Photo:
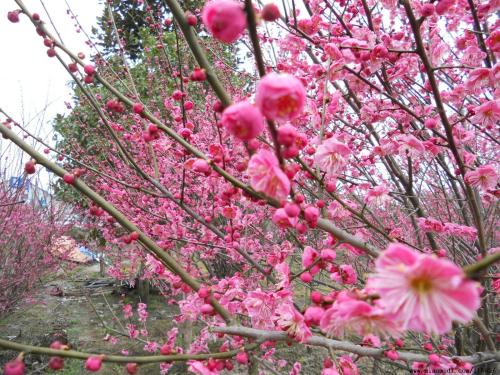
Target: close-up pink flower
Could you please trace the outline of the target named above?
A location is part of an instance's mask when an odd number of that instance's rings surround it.
[[[285,74],[269,73],[260,80],[257,86],[255,101],[258,107],[264,116],[269,120],[288,121],[292,120],[299,116],[302,112],[306,101],[306,91],[301,81],[297,78],[289,74]]]
[[[264,120],[262,115],[258,109],[250,103],[246,101],[241,101],[243,102],[236,103],[225,109],[222,115],[221,122],[228,131],[236,137],[242,140],[247,141],[256,137],[264,130]]]
[[[484,191],[495,188],[497,184],[498,178],[498,174],[495,168],[491,165],[487,164],[488,165],[483,165],[472,171],[466,172],[464,179],[466,183],[470,185],[478,188]]]
[[[317,166],[330,175],[335,175],[344,167],[351,152],[351,151],[347,145],[341,142],[334,137],[332,137],[322,142],[315,153],[314,158],[315,165]]]
[[[418,252],[402,244],[391,244],[379,257],[376,261],[376,271],[367,280],[367,290],[380,296],[379,304],[389,314],[393,314],[395,319],[401,324],[402,328],[423,332],[429,334],[442,334],[448,332],[451,328],[453,321],[467,323],[473,318],[480,305],[480,289],[477,283],[466,278],[463,271],[456,265],[449,260]]]
[[[209,32],[217,39],[225,43],[232,43],[240,38],[246,27],[246,16],[243,10],[243,5],[237,1],[233,0],[211,0],[205,4],[202,13],[202,19],[203,23]]]
[[[287,176],[281,169],[275,155],[270,151],[262,149],[252,156],[248,164],[247,173],[249,175],[252,188],[269,196],[276,199],[285,199],[288,195],[290,191],[290,182]]]

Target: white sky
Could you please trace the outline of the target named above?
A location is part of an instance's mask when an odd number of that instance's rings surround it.
[[[43,44],[43,39],[35,33],[35,28],[25,16],[21,15],[19,23],[13,24],[7,20],[7,12],[18,8],[14,0],[0,0],[0,39],[2,43],[2,48],[0,54],[0,107],[17,121],[24,125],[29,124],[28,128],[31,132],[39,134],[42,138],[50,140],[52,136],[50,123],[57,113],[67,112],[64,102],[71,100],[71,91],[67,83],[71,78],[55,58],[49,58],[46,53],[47,48]],[[85,42],[85,35],[76,32],[76,22],[66,13],[68,8],[66,2],[77,16],[80,23],[86,32],[90,33],[92,25],[96,24],[96,17],[101,15],[101,9],[100,0],[23,0],[30,11],[40,13],[41,19],[50,24],[42,5],[43,2],[63,39],[64,43],[74,52],[84,52],[88,57],[90,52]],[[7,166],[20,165],[19,154],[12,150],[12,146],[8,149],[8,141],[1,139],[0,144],[0,153],[2,157],[0,164],[2,170]],[[24,154],[23,161],[28,160]]]

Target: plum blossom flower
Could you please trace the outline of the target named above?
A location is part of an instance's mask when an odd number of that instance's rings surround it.
[[[256,137],[264,130],[264,124],[263,117],[258,109],[247,101],[241,101],[243,102],[236,103],[225,109],[222,115],[221,122],[226,129],[237,138],[247,141]]]
[[[419,253],[401,244],[391,244],[379,257],[376,261],[376,273],[369,277],[367,283],[367,290],[380,296],[380,305],[398,320],[404,329],[410,329],[430,334],[435,333],[441,334],[450,330],[452,321],[457,321],[465,323],[471,320],[480,305],[479,289],[476,283],[466,279],[463,270],[448,260],[427,254]]]
[[[318,148],[314,156],[314,161],[317,166],[329,174],[332,175],[336,174],[341,168],[345,166],[347,158],[351,152],[348,146],[343,143],[339,141],[334,137],[333,137],[323,142]]]
[[[359,375],[359,370],[356,365],[352,359],[349,355],[342,355],[339,360],[339,365],[341,369],[341,373],[344,375]]]
[[[320,322],[320,328],[328,337],[342,337],[347,332],[354,332],[360,335],[372,334],[397,336],[400,330],[395,321],[380,308],[357,298],[345,291],[339,293],[333,305],[324,313]]]
[[[472,186],[477,187],[484,191],[495,188],[498,180],[498,175],[495,169],[492,165],[487,164],[479,167],[475,170],[466,172],[464,179],[466,183]]]
[[[304,269],[306,269],[310,267],[312,268],[308,271],[313,275],[314,275],[318,273],[321,269],[320,270],[320,266],[318,263],[314,264],[319,256],[319,254],[316,250],[309,246],[306,246],[303,253],[302,258],[302,265]]]
[[[484,126],[489,126],[489,125],[493,126],[500,121],[500,101],[496,100],[491,100],[493,101],[488,101],[483,104],[479,106],[474,108],[475,115],[471,117],[471,121],[478,124],[482,124]]]
[[[311,332],[309,328],[305,322],[304,316],[295,309],[292,304],[288,303],[278,305],[276,313],[277,317],[277,325],[283,330],[287,332],[290,337],[292,337],[299,342],[304,343],[312,336]]]
[[[445,231],[444,225],[442,222],[436,219],[429,217],[427,218],[419,218],[417,219],[418,223],[418,226],[423,230],[427,232],[432,232],[441,233]]]
[[[337,272],[335,272],[331,274],[331,279],[344,284],[355,284],[357,280],[357,276],[356,272],[352,266],[347,264],[342,264],[344,265],[339,266]]]
[[[274,328],[272,321],[277,299],[271,294],[265,293],[258,289],[258,290],[250,292],[244,302],[244,304],[252,321],[252,325],[257,328],[267,329]]]
[[[444,223],[444,232],[448,234],[449,235],[457,236],[466,238],[472,241],[476,239],[477,237],[477,230],[476,228],[458,224],[454,223]]]
[[[389,192],[388,188],[384,185],[380,185],[374,187],[368,191],[366,197],[365,195],[364,202],[367,204],[372,204],[377,206],[383,204],[389,198],[388,193]]]
[[[219,375],[219,372],[212,371],[201,362],[199,361],[192,361],[189,365],[189,366],[188,370],[193,373],[199,375]]]
[[[362,345],[365,346],[376,347],[376,348],[381,346],[381,341],[379,337],[375,335],[371,334],[367,334],[369,335],[365,335],[362,340]]]
[[[489,37],[487,38],[485,42],[488,47],[494,52],[500,53],[500,29],[496,29],[491,32]]]
[[[399,138],[399,152],[401,156],[409,156],[415,158],[419,156],[425,152],[425,148],[422,142],[412,135],[404,135]]]
[[[202,13],[202,21],[209,32],[217,39],[225,43],[232,43],[240,38],[246,27],[246,16],[240,3],[232,0],[213,0],[205,4]]]
[[[259,152],[253,155],[248,164],[247,172],[251,179],[251,185],[257,192],[262,192],[271,197],[278,199],[285,199],[288,195],[290,191],[290,181],[280,167],[276,157],[272,152],[265,150],[260,150]]]
[[[305,89],[301,81],[295,77],[289,74],[285,74],[269,73],[261,79],[257,87],[255,100],[257,106],[265,117],[271,120],[289,121],[297,117],[301,114],[305,104],[306,98],[306,94]]]

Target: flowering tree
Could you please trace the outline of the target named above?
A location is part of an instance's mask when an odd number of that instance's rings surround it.
[[[496,247],[497,173],[497,127],[500,116],[497,57],[500,52],[497,3],[470,0],[410,1],[306,1],[282,7],[229,0],[211,0],[198,10],[172,0],[151,6],[139,0],[136,5],[145,11],[147,28],[138,63],[131,68],[123,40],[110,7],[108,24],[119,45],[118,56],[107,59],[96,50],[93,63],[67,49],[20,0],[14,0],[20,8],[7,14],[12,23],[29,18],[48,49],[47,53],[65,66],[79,88],[78,102],[64,128],[65,138],[58,151],[65,160],[62,166],[31,148],[7,123],[0,132],[85,197],[85,205],[108,242],[128,250],[109,254],[115,261],[110,273],[124,279],[122,261],[144,266],[143,276],[165,286],[179,301],[179,322],[201,319],[206,326],[184,354],[171,336],[157,356],[122,357],[34,347],[1,341],[0,346],[61,357],[87,358],[86,369],[98,372],[103,361],[128,363],[127,371],[134,374],[139,363],[160,362],[162,371],[168,371],[170,361],[188,360],[190,372],[210,375],[233,369],[232,359],[255,370],[262,363],[277,372],[280,342],[329,348],[321,374],[358,374],[358,366],[386,373],[391,366],[425,373],[440,370],[465,372],[500,359],[495,350],[495,297],[499,287],[494,264],[500,257]],[[24,368],[20,357],[9,364],[14,371]],[[299,361],[285,370],[298,375],[302,366]],[[208,351],[214,340],[221,346],[218,352]],[[227,58],[228,47],[237,57]],[[162,343],[148,347],[154,352]]]
[[[9,186],[6,177],[0,174],[0,317],[11,309],[24,297],[29,296],[41,279],[49,273],[55,270],[60,260],[52,251],[55,240],[66,230],[64,224],[66,211],[62,206],[48,202],[47,207],[40,207],[37,202],[27,202],[25,198],[25,186],[31,181],[25,177],[19,186]]]

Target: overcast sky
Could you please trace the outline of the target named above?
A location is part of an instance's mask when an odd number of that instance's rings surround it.
[[[13,24],[7,20],[7,12],[18,8],[14,0],[0,0],[0,39],[2,43],[2,51],[0,55],[0,107],[15,119],[23,124],[29,124],[28,128],[34,132],[40,132],[41,137],[51,139],[51,120],[58,113],[66,112],[65,101],[70,101],[71,95],[68,83],[71,78],[55,58],[49,58],[46,53],[47,48],[43,44],[43,39],[36,34],[34,27],[28,19],[21,14],[19,23]],[[88,56],[90,51],[85,43],[85,35],[76,32],[76,22],[67,14],[68,4],[76,15],[84,30],[90,33],[91,28],[96,22],[96,17],[100,15],[102,7],[99,0],[23,0],[30,11],[39,13],[43,21],[50,23],[42,5],[42,1],[63,39],[64,43],[72,50],[76,52],[82,51]],[[21,164],[17,154],[12,151],[5,152],[8,145],[8,141],[0,140],[0,152],[3,156],[1,163],[3,169],[8,164]]]

